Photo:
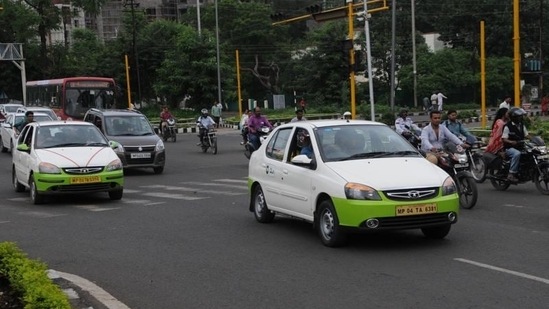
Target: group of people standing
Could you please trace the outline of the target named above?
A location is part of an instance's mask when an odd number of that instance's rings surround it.
[[[429,97],[424,97],[423,100],[424,109],[427,111],[442,111],[443,109],[443,100],[448,98],[440,91],[434,91],[432,95]]]

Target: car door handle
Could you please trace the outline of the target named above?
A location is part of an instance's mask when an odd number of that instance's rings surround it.
[[[283,172],[283,174],[288,174],[288,170],[285,169],[281,172]]]

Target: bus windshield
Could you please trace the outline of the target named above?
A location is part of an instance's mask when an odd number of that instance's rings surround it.
[[[115,103],[115,93],[113,88],[77,88],[67,87],[66,92],[66,99],[64,111],[67,116],[78,119],[82,119],[87,111],[91,108],[108,109],[113,108]]]

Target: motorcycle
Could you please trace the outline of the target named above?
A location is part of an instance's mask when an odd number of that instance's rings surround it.
[[[478,198],[478,191],[475,180],[470,170],[470,165],[469,158],[466,152],[463,148],[452,143],[448,143],[445,148],[435,153],[438,161],[437,165],[449,174],[453,179],[457,187],[459,198],[460,206],[466,209],[470,209],[475,206]]]
[[[485,161],[483,157],[483,154],[480,141],[477,141],[464,151],[466,154],[470,163],[469,169],[474,179],[477,183],[481,183],[485,181],[486,177],[486,172]]]
[[[510,160],[501,155],[496,155],[489,153],[484,153],[484,158],[486,165],[487,178],[490,179],[492,185],[496,190],[501,191],[508,189],[511,184],[520,184],[533,181],[538,191],[542,194],[549,195],[549,154],[542,138],[538,136],[534,136],[530,141],[523,141],[524,146],[521,152],[519,167],[519,171],[517,175],[518,182],[510,182],[507,178],[510,166]]]
[[[166,141],[170,139],[174,142],[176,142],[177,138],[177,126],[176,121],[174,118],[170,118],[166,120],[166,124],[164,126],[164,131],[162,132],[163,140]]]
[[[256,134],[258,135],[260,145],[264,142],[270,133],[271,132],[271,128],[267,126],[263,126],[260,130],[258,130]],[[249,159],[254,151],[257,150],[249,138],[248,137],[248,141],[245,145],[244,143],[245,150],[244,155]]]
[[[421,138],[420,133],[406,125],[405,127],[409,130],[409,134],[402,134],[402,136],[408,140],[416,149],[421,150]]]
[[[217,154],[218,149],[217,144],[217,139],[216,132],[214,127],[210,127],[212,128],[208,128],[204,135],[202,142],[198,146],[202,148],[203,153],[206,153],[209,149],[213,154]],[[204,128],[201,126],[199,126],[199,128]]]

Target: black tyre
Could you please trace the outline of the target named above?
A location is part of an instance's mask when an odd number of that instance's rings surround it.
[[[215,137],[212,138],[212,143],[211,147],[212,151],[213,154],[217,154],[218,149],[217,146],[217,138]]]
[[[254,191],[253,200],[253,205],[254,215],[257,221],[261,223],[268,223],[272,222],[275,216],[275,213],[271,212],[268,208],[266,200],[263,192],[261,187],[258,185]]]
[[[472,158],[474,162],[471,162],[470,168],[470,172],[472,173],[474,180],[478,183],[482,183],[486,180],[487,170],[486,162],[484,160],[481,154],[473,154]]]
[[[209,147],[207,146],[202,146],[202,152],[205,153],[206,153]]]
[[[432,239],[442,239],[446,237],[450,231],[451,229],[451,224],[447,224],[447,225],[438,226],[434,227],[422,228],[421,230],[425,237]]]
[[[460,206],[466,209],[470,209],[475,206],[478,198],[478,190],[475,182],[473,178],[463,176],[458,178],[459,196]]]
[[[510,185],[510,182],[506,181],[502,176],[503,172],[500,170],[495,169],[491,169],[489,172],[490,176],[490,181],[492,185],[496,190],[500,191],[504,191],[508,189]]]
[[[15,191],[18,192],[24,192],[25,190],[25,186],[24,186],[17,180],[15,168],[13,165],[12,170],[12,183]]]
[[[121,190],[111,191],[108,192],[110,200],[118,200],[122,199],[123,195],[123,189],[119,189]]]
[[[163,173],[164,169],[164,166],[160,166],[158,167],[154,167],[153,170],[155,174],[159,174]]]
[[[325,246],[330,247],[336,247],[341,246],[345,244],[347,240],[347,234],[343,231],[339,225],[338,217],[334,207],[331,201],[325,199],[318,207],[316,218],[315,226],[322,242]]]
[[[44,196],[38,192],[36,184],[33,175],[30,176],[29,185],[31,201],[36,205],[44,203]]]
[[[173,131],[172,139],[174,143],[177,141],[177,134],[174,132]]]
[[[536,187],[539,192],[545,195],[549,195],[549,163],[545,162],[541,164],[540,163],[539,169],[541,173],[536,170],[534,174],[534,182]]]
[[[4,153],[6,153],[8,150],[8,148],[4,147],[3,140],[2,141],[1,136],[0,138],[1,152]]]

